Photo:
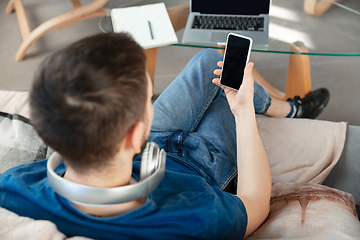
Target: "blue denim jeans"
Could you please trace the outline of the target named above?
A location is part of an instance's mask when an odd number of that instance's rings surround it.
[[[150,135],[148,140],[156,142],[169,154],[175,156],[177,160],[193,169],[207,180],[209,184],[217,186],[223,190],[231,180],[237,175],[236,144],[235,120],[227,101],[224,91],[219,87],[212,83],[212,79],[217,76],[212,73],[217,68],[217,62],[223,59],[223,55],[212,49],[204,49],[197,54],[187,65],[174,81],[169,85],[154,103],[154,118]],[[254,105],[256,113],[265,114],[271,103],[271,99],[267,92],[259,85],[255,83]]]

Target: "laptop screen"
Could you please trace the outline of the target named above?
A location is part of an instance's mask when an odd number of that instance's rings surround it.
[[[196,12],[208,14],[228,14],[247,15],[251,15],[268,14],[269,12],[270,4],[271,0],[220,0],[222,1],[216,0],[191,0],[191,11]]]

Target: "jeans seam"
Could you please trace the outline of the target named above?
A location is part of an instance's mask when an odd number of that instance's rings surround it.
[[[175,134],[179,132],[183,132],[182,131],[181,129],[177,129],[177,130],[173,132],[167,137],[166,142],[167,149],[168,149],[170,153],[174,153],[172,148],[171,145],[171,141]]]
[[[190,131],[190,132],[194,132],[198,126],[198,125],[200,122],[204,114],[213,100],[214,98],[214,97],[219,89],[219,87],[217,86],[215,86],[209,98],[204,107],[199,115],[199,116],[195,122],[191,130]]]

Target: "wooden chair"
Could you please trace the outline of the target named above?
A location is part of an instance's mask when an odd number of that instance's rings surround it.
[[[23,41],[18,50],[15,57],[16,61],[22,61],[24,58],[27,50],[31,45],[33,43],[49,31],[55,28],[60,29],[80,21],[95,17],[100,17],[105,15],[109,10],[102,8],[109,0],[96,0],[84,6],[83,7],[79,0],[71,0],[74,10],[53,18],[43,23],[33,30],[31,32],[22,1],[23,0],[10,0],[7,6],[5,13],[10,14],[15,10],[18,20]],[[189,3],[168,8],[168,13],[173,25],[175,31],[185,27],[189,11]],[[148,60],[146,64],[149,73],[152,79],[154,79],[155,71],[156,57],[158,48],[146,49],[147,58]]]
[[[102,8],[109,0],[95,0],[88,4],[83,6],[80,2],[80,0],[71,0],[74,10],[63,14],[53,18],[43,23],[31,31],[29,25],[26,15],[22,0],[10,0],[7,6],[5,13],[8,14],[12,13],[15,10],[18,20],[23,41],[18,50],[15,57],[16,61],[21,61],[23,60],[27,50],[30,46],[30,45],[36,41],[49,31],[55,28],[60,29],[73,24],[80,21],[94,17],[99,17],[105,15],[108,11]]]
[[[307,14],[318,17],[322,16],[333,4],[327,1],[323,0],[304,0],[304,10]],[[330,1],[336,2],[339,0],[332,0]]]

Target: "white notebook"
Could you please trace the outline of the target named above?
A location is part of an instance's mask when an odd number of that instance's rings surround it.
[[[159,3],[155,4],[152,4],[140,6],[121,8],[113,8],[110,13],[114,32],[116,33],[123,32],[129,32],[137,42],[145,49],[163,46],[176,43],[178,42],[178,40],[171,22],[166,8],[164,3]]]

